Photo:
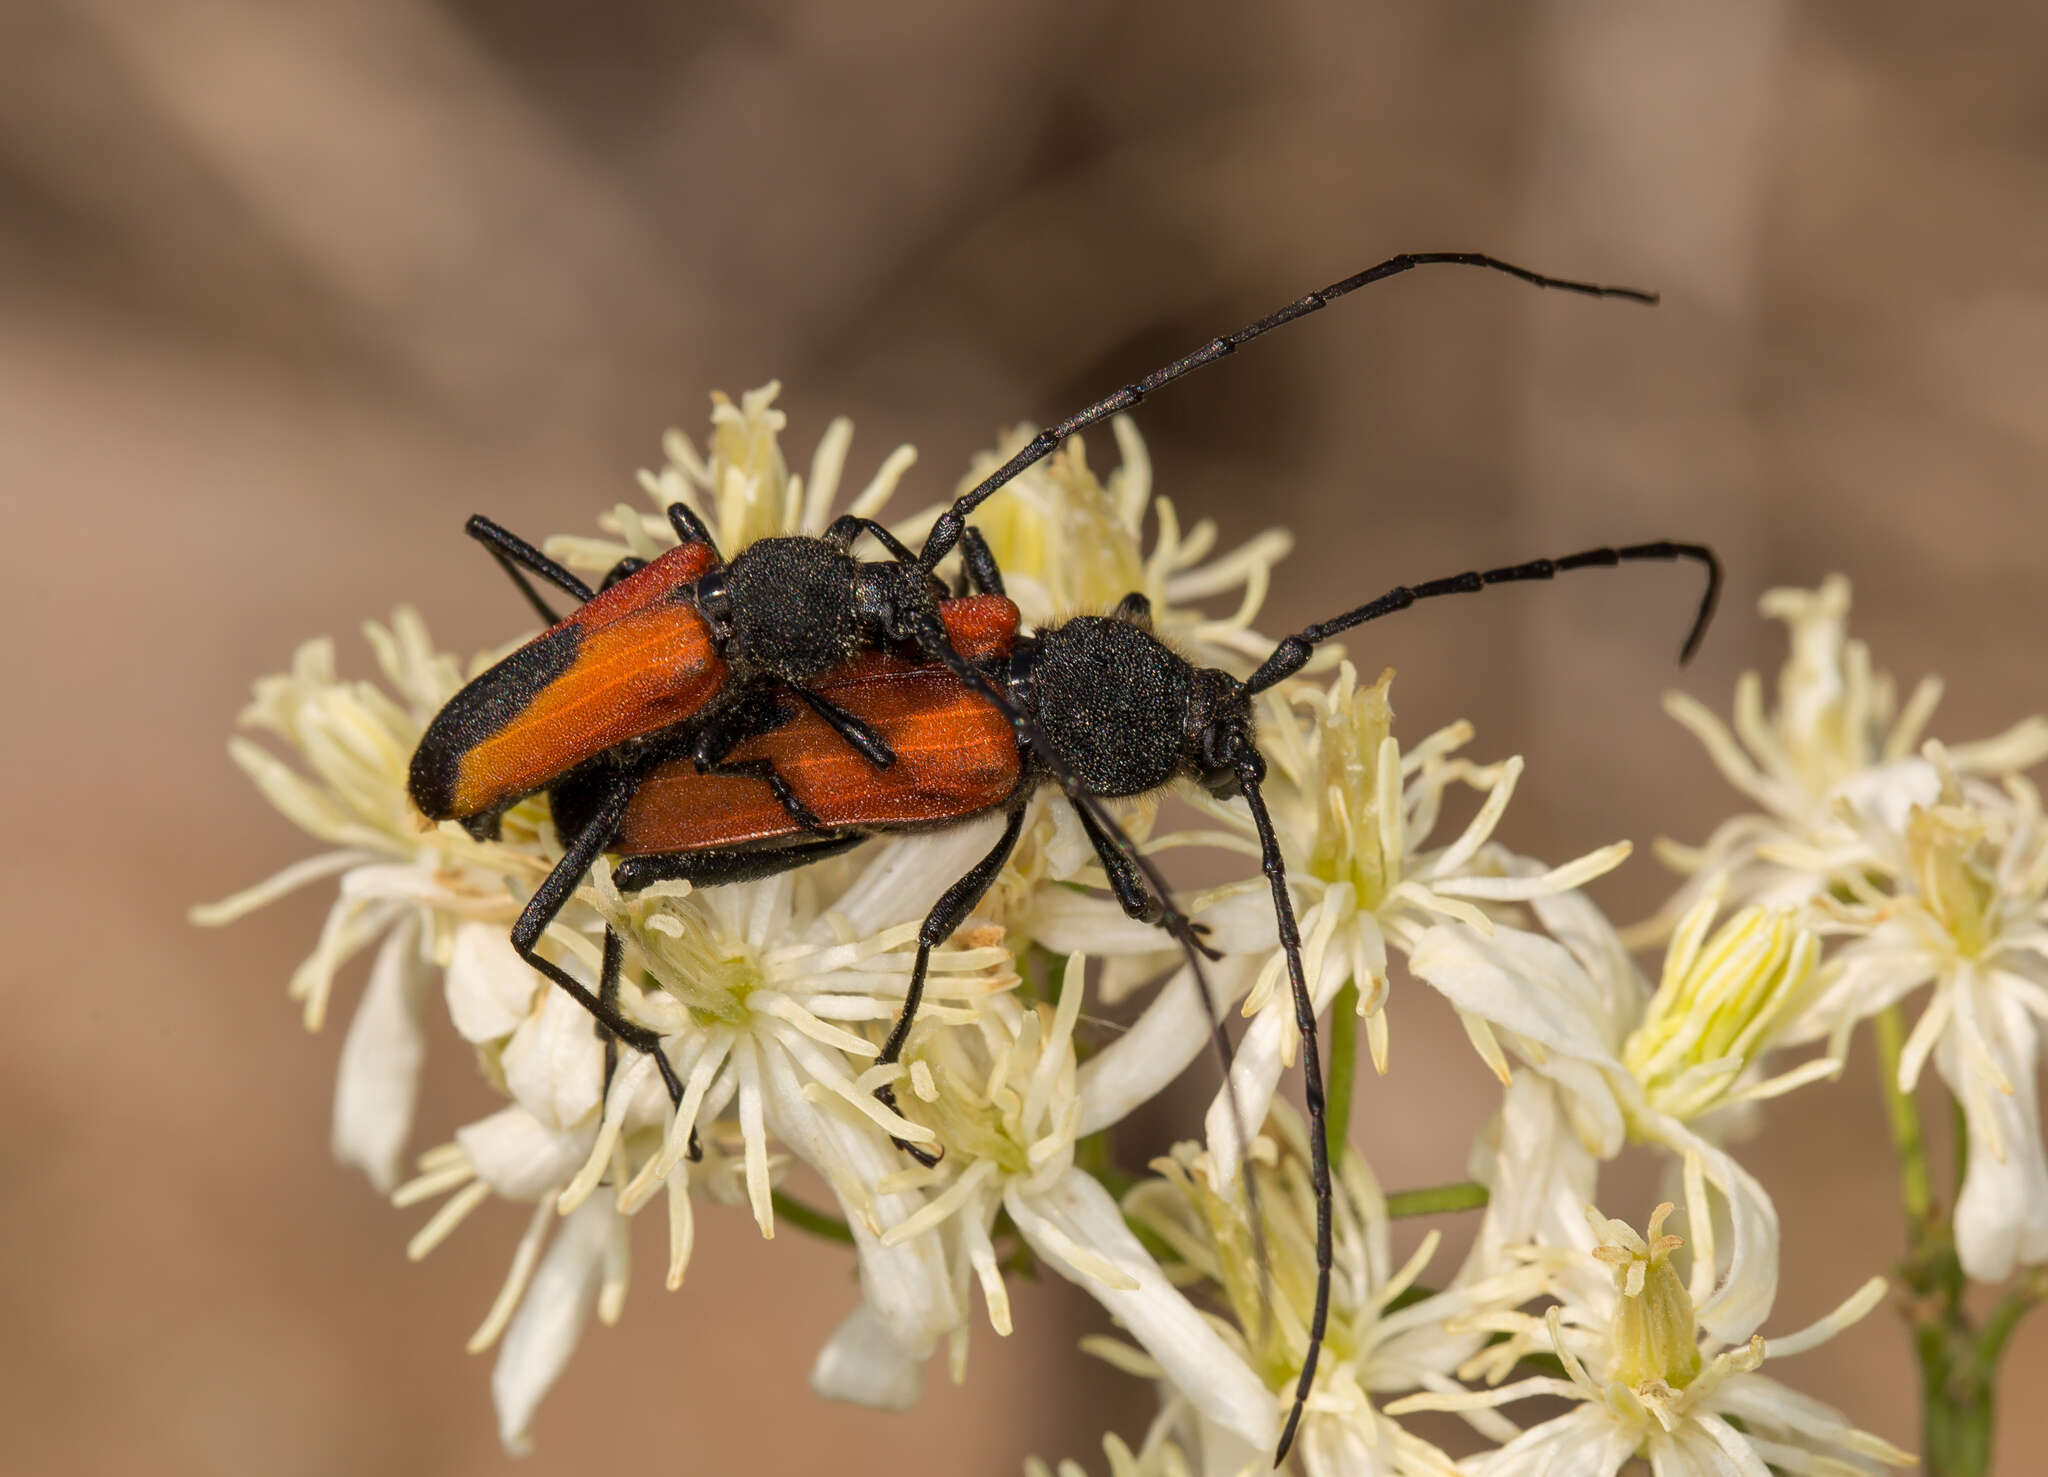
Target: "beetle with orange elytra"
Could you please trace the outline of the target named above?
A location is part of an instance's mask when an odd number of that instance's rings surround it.
[[[503,809],[595,762],[631,770],[651,740],[686,742],[690,760],[708,776],[759,778],[799,825],[806,817],[774,767],[735,753],[768,718],[799,702],[832,733],[830,740],[883,772],[897,759],[882,733],[828,693],[829,676],[867,652],[887,652],[972,669],[972,656],[957,649],[946,614],[948,592],[933,571],[958,546],[970,578],[988,593],[1000,588],[992,560],[965,521],[982,502],[1073,435],[1268,332],[1358,289],[1425,265],[1457,265],[1499,272],[1540,287],[1654,303],[1655,294],[1546,276],[1481,253],[1405,253],[1351,275],[1199,348],[1046,429],[947,509],[915,553],[870,519],[844,516],[821,535],[760,539],[724,561],[704,524],[682,503],[668,509],[680,545],[652,561],[622,560],[597,592],[560,564],[485,517],[471,517],[467,531],[487,547],[550,628],[458,691],[428,727],[412,759],[408,788],[421,813],[489,835]],[[615,1035],[646,1051],[652,1039],[536,949],[539,939],[609,837],[564,830],[565,854],[513,928],[514,947],[530,965],[580,1000]],[[1155,919],[1185,944],[1195,943],[1189,923],[1160,890]],[[531,574],[580,602],[561,620],[532,585]],[[1077,798],[1121,855],[1133,852],[1107,814]],[[870,561],[853,557],[850,546],[863,532],[875,536],[891,557]],[[667,1090],[679,1096],[681,1084],[665,1069]]]
[[[1316,643],[1422,599],[1638,560],[1698,560],[1710,579],[1684,655],[1697,645],[1718,593],[1719,567],[1703,545],[1663,542],[1598,549],[1406,586],[1282,641],[1249,679],[1194,666],[1153,637],[1143,597],[1129,596],[1112,616],[1078,616],[1021,639],[996,566],[965,521],[979,503],[1076,432],[1259,335],[1368,282],[1435,261],[1490,267],[1541,285],[1654,301],[1650,294],[1558,281],[1476,254],[1396,257],[1209,345],[1045,431],[944,513],[916,555],[867,519],[843,518],[822,537],[763,539],[722,565],[706,530],[686,507],[670,509],[681,545],[653,562],[623,561],[599,592],[483,518],[470,523],[540,611],[553,617],[521,573],[528,570],[585,601],[579,610],[466,687],[434,721],[413,760],[411,792],[425,814],[487,830],[503,806],[546,788],[566,850],[512,930],[519,954],[587,1007],[615,1037],[654,1056],[673,1098],[682,1092],[657,1038],[617,1012],[618,941],[609,931],[596,993],[536,951],[541,935],[600,853],[623,856],[615,878],[627,890],[669,877],[705,886],[770,875],[840,852],[879,832],[941,825],[996,811],[1007,818],[996,847],[942,896],[924,922],[904,1007],[879,1057],[896,1062],[913,1023],[930,955],[977,906],[1016,844],[1029,794],[1051,780],[1071,799],[1125,911],[1166,927],[1183,945],[1204,998],[1199,939],[1160,877],[1100,803],[1185,779],[1247,802],[1256,824],[1303,1043],[1318,1224],[1318,1284],[1310,1344],[1275,1462],[1285,1455],[1310,1390],[1328,1314],[1331,1191],[1315,1028],[1279,844],[1264,805],[1251,699],[1299,671]],[[933,569],[958,544],[979,595],[948,599]],[[858,534],[872,531],[894,558],[865,563],[849,553]]]

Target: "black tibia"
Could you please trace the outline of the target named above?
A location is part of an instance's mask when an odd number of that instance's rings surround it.
[[[702,543],[712,551],[714,557],[718,557],[718,548],[708,529],[694,511],[685,504],[679,502],[668,505],[665,512],[680,543]]]
[[[654,1058],[672,1101],[680,1105],[683,1088],[660,1046],[657,1034],[622,1017],[615,1003],[603,1000],[560,966],[536,952],[541,937],[610,840],[634,792],[637,781],[623,776],[612,788],[561,859],[533,895],[510,932],[513,947],[526,962],[563,989],[621,1042]]]
[[[932,950],[949,938],[984,897],[1014,850],[1024,823],[1025,807],[1020,804],[1010,813],[1001,836],[990,852],[941,896],[920,928],[914,964],[901,1012],[878,1057],[878,1066],[898,1062],[920,1007]],[[894,1145],[928,1167],[938,1162],[938,1156],[898,1138]],[[876,1090],[875,1097],[893,1111],[897,1105],[893,1087],[886,1084]]]
[[[765,847],[645,855],[620,859],[613,871],[614,884],[623,892],[637,891],[661,881],[679,880],[706,887],[757,880],[786,872],[843,853],[868,838],[856,833]]]
[[[855,715],[808,688],[798,687],[793,690],[805,703],[834,729],[846,743],[877,769],[887,769],[896,761],[894,751],[874,728]]]
[[[756,779],[765,784],[789,818],[805,831],[815,835],[830,836],[838,834],[804,804],[770,760],[764,759],[722,762],[701,767],[704,774]]]
[[[1112,612],[1112,619],[1136,626],[1148,631],[1153,629],[1152,606],[1148,596],[1141,592],[1133,591],[1122,597]]]
[[[622,955],[622,942],[608,924],[605,930],[598,999],[606,1009],[616,1014],[618,1009]],[[600,1019],[594,1025],[595,1032],[604,1045],[603,1095],[608,1096],[617,1066],[617,1039]]]
[[[932,570],[961,537],[966,518],[992,494],[1056,449],[1066,438],[1110,416],[1134,408],[1150,394],[1197,369],[1221,359],[1253,339],[1325,307],[1338,298],[1373,283],[1427,265],[1443,264],[1476,267],[1504,273],[1536,286],[1596,296],[1608,296],[1655,304],[1657,294],[1624,287],[1608,287],[1546,276],[1481,253],[1435,252],[1400,254],[1303,297],[1229,335],[1212,339],[1201,347],[1038,433],[1028,444],[951,506],[929,533],[918,562]]]
[[[561,619],[532,586],[523,571],[530,571],[581,603],[593,597],[590,587],[568,570],[533,546],[483,515],[472,515],[465,525],[466,533],[486,547],[539,615],[551,627]]]
[[[1447,595],[1475,593],[1496,584],[1553,579],[1558,574],[1586,568],[1610,568],[1626,562],[1692,560],[1706,567],[1707,585],[1679,655],[1681,663],[1689,661],[1698,648],[1718,603],[1722,574],[1718,558],[1708,546],[1660,541],[1616,548],[1601,547],[1554,559],[1543,559],[1482,571],[1471,571],[1410,586],[1398,586],[1370,602],[1283,640],[1245,685],[1248,692],[1260,692],[1295,674],[1305,665],[1314,646],[1346,630],[1405,609],[1420,600]]]
[[[1088,807],[1075,805],[1085,833],[1105,870],[1112,893],[1128,916],[1135,920],[1160,926],[1213,961],[1224,957],[1201,941],[1206,926],[1179,917],[1164,901],[1152,895],[1133,861],[1101,825]],[[1186,933],[1178,932],[1174,919]]]
[[[826,834],[830,829],[805,805],[768,759],[729,763],[725,757],[742,742],[774,731],[794,718],[796,710],[779,684],[756,683],[719,709],[699,727],[689,749],[696,768],[704,774],[750,777],[764,782],[791,820],[807,831]],[[860,738],[874,742],[893,763],[894,754],[854,716],[841,713],[849,725],[861,730]],[[852,734],[847,741],[873,761]]]
[[[970,526],[964,530],[961,540],[963,575],[969,587],[984,594],[1005,595],[1006,591],[999,568],[980,530]]]
[[[917,555],[900,542],[886,527],[872,519],[853,514],[846,514],[837,519],[828,527],[823,537],[843,550],[848,550],[863,532],[869,534],[897,560],[903,562],[915,562]]]
[[[1097,823],[1087,808],[1076,807],[1076,813],[1091,844],[1103,866],[1112,892],[1127,915],[1138,922],[1157,923],[1164,917],[1165,907],[1146,890],[1141,876],[1131,860]]]
[[[930,911],[918,934],[918,947],[902,1011],[876,1061],[881,1065],[898,1061],[920,1005],[932,950],[950,937],[984,897],[1014,849],[1023,828],[1025,809],[1021,804],[1009,813],[1003,832],[990,852],[942,895]]]
[[[1296,1024],[1301,1038],[1304,1091],[1308,1120],[1311,1178],[1316,1207],[1316,1291],[1306,1353],[1291,1408],[1273,1459],[1276,1468],[1284,1462],[1311,1392],[1328,1321],[1333,1259],[1332,1226],[1333,1201],[1324,1086],[1322,1079],[1315,1005],[1306,984],[1298,927],[1288,890],[1282,851],[1260,790],[1266,767],[1257,752],[1249,749],[1239,763],[1239,782],[1259,835],[1263,870],[1271,890],[1280,940],[1285,953]],[[1248,1160],[1242,1171],[1248,1178],[1251,1172]]]

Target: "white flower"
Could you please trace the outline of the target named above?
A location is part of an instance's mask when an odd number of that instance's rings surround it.
[[[1694,879],[1659,914],[1626,934],[1631,944],[1657,940],[1714,876],[1725,876],[1732,898],[1794,904],[1821,893],[1834,881],[1876,862],[1842,807],[1881,811],[1896,823],[1909,803],[1932,804],[1939,778],[1913,754],[1942,694],[1939,678],[1924,677],[1901,709],[1889,674],[1874,672],[1868,647],[1846,637],[1851,585],[1837,573],[1815,590],[1776,588],[1761,597],[1761,612],[1786,623],[1792,648],[1779,675],[1776,707],[1766,712],[1761,677],[1748,671],[1736,683],[1732,728],[1684,693],[1666,694],[1665,709],[1699,738],[1722,775],[1760,809],[1725,822],[1697,849],[1660,839],[1658,857]],[[2024,770],[2048,756],[2048,721],[2034,716],[1991,739],[1949,751],[1957,772],[1996,775]]]
[[[1487,1382],[1482,1390],[1426,1392],[1392,1403],[1390,1414],[1440,1408],[1469,1413],[1544,1395],[1576,1402],[1571,1410],[1520,1432],[1497,1450],[1465,1460],[1471,1477],[1610,1477],[1639,1454],[1660,1477],[1765,1476],[1768,1470],[1856,1473],[1912,1462],[1910,1454],[1850,1425],[1837,1412],[1757,1372],[1767,1356],[1782,1358],[1821,1344],[1868,1313],[1884,1296],[1884,1279],[1872,1278],[1835,1311],[1799,1333],[1769,1340],[1755,1333],[1734,1344],[1698,1332],[1697,1310],[1713,1277],[1714,1257],[1707,1246],[1696,1247],[1689,1286],[1671,1258],[1684,1241],[1662,1233],[1670,1203],[1653,1213],[1646,1237],[1591,1210],[1568,1243],[1528,1249],[1527,1260],[1552,1268],[1555,1303],[1545,1312],[1497,1312],[1469,1322],[1504,1338],[1472,1357],[1460,1374]],[[1686,1166],[1688,1225],[1703,1240],[1711,1225],[1699,1162]],[[1530,1354],[1554,1354],[1562,1363],[1566,1378],[1540,1374],[1500,1383]]]
[[[1667,954],[1663,980],[1653,996],[1603,915],[1580,893],[1537,898],[1533,908],[1557,940],[1517,930],[1480,931],[1458,923],[1434,928],[1416,947],[1410,965],[1463,1010],[1482,1018],[1551,1089],[1511,1092],[1495,1156],[1481,1156],[1481,1177],[1495,1192],[1482,1249],[1557,1229],[1561,1193],[1583,1202],[1591,1187],[1590,1162],[1611,1159],[1630,1138],[1698,1158],[1732,1218],[1727,1279],[1700,1307],[1701,1320],[1725,1341],[1739,1342],[1754,1330],[1775,1295],[1778,1217],[1763,1187],[1713,1140],[1716,1114],[1839,1072],[1840,1056],[1828,1055],[1766,1079],[1761,1069],[1766,1052],[1790,1038],[1810,984],[1819,945],[1782,910],[1749,907],[1712,930],[1718,899],[1710,893],[1685,916]]]
[[[1085,960],[1076,955],[1066,962],[1058,1004],[1027,1009],[1010,997],[990,1000],[972,1029],[919,1030],[907,1055],[906,1115],[931,1126],[945,1153],[936,1167],[900,1171],[887,1183],[929,1191],[924,1207],[882,1237],[891,1246],[942,1231],[960,1282],[979,1280],[991,1325],[1003,1336],[1012,1330],[1010,1305],[989,1231],[1002,1209],[1040,1260],[1093,1295],[1172,1375],[1204,1370],[1213,1375],[1201,1407],[1207,1416],[1254,1443],[1273,1438],[1273,1412],[1265,1391],[1229,1354],[1217,1334],[1165,1277],[1126,1225],[1117,1205],[1098,1181],[1073,1163],[1080,1114],[1072,1033],[1085,993]],[[963,1329],[954,1346],[955,1378],[961,1377],[966,1349]]]
[[[808,479],[789,472],[779,441],[788,417],[773,406],[781,385],[773,382],[742,395],[738,406],[720,393],[713,393],[712,430],[707,456],[679,429],[668,430],[662,441],[667,462],[659,473],[641,472],[639,481],[656,508],[651,514],[622,503],[598,521],[615,539],[562,536],[547,540],[546,552],[574,568],[602,574],[627,554],[649,560],[677,543],[665,509],[680,502],[702,517],[726,558],[760,538],[795,533],[821,534],[830,522],[853,433],[852,422],[843,416],[832,421],[815,449]],[[848,502],[847,513],[876,517],[917,455],[907,444],[892,451],[865,487]]]
[[[1195,661],[1244,673],[1270,653],[1274,643],[1251,628],[1270,586],[1272,568],[1293,547],[1291,534],[1269,529],[1228,554],[1210,560],[1217,538],[1216,525],[1205,518],[1183,533],[1172,500],[1154,494],[1150,456],[1133,422],[1120,415],[1110,422],[1122,462],[1104,484],[1089,467],[1082,437],[1071,437],[1054,455],[1025,470],[987,501],[974,518],[1027,622],[1037,625],[1110,609],[1129,592],[1147,597],[1157,633]],[[1018,426],[974,460],[955,492],[963,494],[1030,441],[1033,428]],[[1193,603],[1239,591],[1232,614],[1212,619]],[[922,534],[942,509],[936,507],[897,530],[906,537]],[[1149,511],[1155,524],[1152,548],[1144,548],[1144,524]]]
[[[303,773],[247,739],[232,739],[229,754],[285,816],[332,848],[224,901],[191,910],[195,923],[226,924],[311,882],[339,874],[339,893],[312,955],[296,969],[289,988],[311,1030],[324,1024],[337,971],[359,952],[382,939],[365,995],[344,1045],[336,1092],[334,1147],[338,1158],[360,1166],[382,1191],[394,1184],[412,1121],[425,1040],[420,1015],[430,962],[447,957],[453,927],[461,919],[489,918],[508,928],[518,909],[502,879],[507,872],[536,882],[546,869],[530,846],[535,812],[524,806],[508,819],[505,843],[476,842],[454,827],[430,829],[412,807],[406,789],[407,766],[421,731],[462,680],[455,660],[434,650],[417,613],[401,607],[388,628],[369,622],[364,631],[395,698],[371,683],[343,681],[336,676],[333,643],[320,638],[299,647],[290,673],[261,679],[241,723],[270,732],[301,758]]]
[[[1390,672],[1362,691],[1348,662],[1326,694],[1300,685],[1268,705],[1259,740],[1273,772],[1266,796],[1285,854],[1300,928],[1307,981],[1318,1012],[1354,980],[1375,1067],[1387,1068],[1388,954],[1411,954],[1432,926],[1450,918],[1492,931],[1505,906],[1574,888],[1618,864],[1629,853],[1626,842],[1606,847],[1549,872],[1507,876],[1488,845],[1524,767],[1519,757],[1484,767],[1454,756],[1472,734],[1465,722],[1437,731],[1405,753],[1391,732]],[[1208,942],[1227,954],[1254,957],[1253,968],[1227,961],[1213,972],[1219,1007],[1251,984],[1244,1011],[1253,1021],[1238,1047],[1234,1072],[1238,1102],[1246,1122],[1259,1122],[1299,1044],[1267,884],[1257,875],[1200,899],[1197,915],[1212,931]],[[1162,991],[1127,1037],[1103,1050],[1084,1070],[1084,1134],[1114,1122],[1203,1049],[1210,1035],[1190,980],[1184,976]],[[1244,805],[1198,801],[1229,829],[1200,839],[1232,848],[1256,867],[1258,845]],[[1484,796],[1477,813],[1455,840],[1430,846],[1447,793],[1461,785]],[[1229,1094],[1220,1092],[1208,1112],[1209,1143],[1227,1172],[1236,1159]],[[1478,1013],[1464,1013],[1473,1041],[1505,1081],[1506,1063]]]
[[[1384,1198],[1361,1157],[1348,1150],[1334,1169],[1335,1206],[1331,1313],[1325,1343],[1294,1451],[1308,1477],[1375,1477],[1379,1474],[1452,1474],[1457,1468],[1435,1446],[1403,1428],[1377,1402],[1415,1388],[1455,1389],[1452,1372],[1483,1343],[1484,1334],[1452,1330],[1457,1322],[1512,1309],[1541,1292],[1545,1274],[1526,1264],[1414,1300],[1405,1300],[1440,1242],[1434,1231],[1399,1269],[1392,1263]],[[1093,1350],[1130,1372],[1162,1379],[1191,1410],[1214,1416],[1213,1388],[1224,1374],[1254,1373],[1280,1415],[1290,1406],[1304,1359],[1316,1288],[1315,1211],[1304,1128],[1293,1110],[1276,1106],[1266,1134],[1256,1140],[1250,1167],[1258,1187],[1262,1235],[1254,1242],[1240,1195],[1219,1192],[1212,1158],[1195,1143],[1180,1144],[1125,1200],[1126,1213],[1167,1255],[1173,1281],[1206,1290],[1230,1313],[1228,1362],[1194,1372],[1173,1365],[1148,1345],[1146,1355],[1106,1340],[1092,1341]],[[1203,1425],[1199,1447],[1210,1471],[1230,1471],[1247,1462],[1264,1471],[1272,1452]]]
[[[891,1140],[929,1146],[931,1130],[884,1107],[873,1094],[902,1070],[872,1067],[880,1035],[902,1009],[920,924],[937,897],[992,843],[988,826],[967,825],[934,834],[881,841],[853,857],[750,883],[693,891],[683,884],[660,884],[626,898],[616,894],[601,863],[594,877],[598,910],[645,965],[648,989],[621,988],[624,1012],[658,1033],[684,1086],[683,1101],[668,1119],[663,1147],[631,1173],[615,1175],[620,1206],[629,1212],[690,1174],[687,1152],[693,1132],[729,1108],[737,1118],[749,1201],[764,1235],[773,1235],[771,1142],[777,1141],[823,1176],[842,1208],[859,1254],[864,1296],[907,1358],[920,1362],[965,1316],[935,1236],[882,1239],[923,1205],[921,1194],[885,1186],[906,1158]],[[933,954],[920,1020],[932,1029],[965,1029],[1017,977],[999,932],[969,925]],[[596,1187],[623,1131],[615,1090],[583,1170],[562,1197],[569,1206]],[[573,940],[594,971],[598,944]]]
[[[1831,903],[1825,911],[1856,939],[1827,965],[1823,990],[1800,1023],[1803,1032],[1843,1040],[1854,1025],[1926,984],[1934,987],[1900,1054],[1899,1087],[1911,1091],[1930,1056],[1965,1113],[1969,1135],[1968,1168],[1955,1211],[1957,1249],[1967,1275],[1979,1281],[2001,1281],[2019,1265],[2048,1261],[2048,1157],[2044,1157],[2035,1080],[2039,1017],[2048,1014],[2043,961],[2048,958],[2048,847],[2039,795],[2027,781],[2008,776],[2003,790],[1958,779],[1939,748],[1930,744],[1930,766],[1943,776],[1938,804],[1912,807],[1896,831],[1865,818],[1864,837],[1897,890],[1888,894],[1860,878],[1848,903]]]

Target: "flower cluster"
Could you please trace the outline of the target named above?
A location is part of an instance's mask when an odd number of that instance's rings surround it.
[[[507,929],[562,852],[544,799],[514,806],[493,841],[420,819],[406,800],[409,755],[464,673],[405,609],[367,630],[385,685],[342,681],[324,640],[259,686],[232,755],[281,812],[332,849],[194,917],[221,924],[304,884],[339,877],[339,899],[290,990],[317,1029],[350,956],[375,953],[340,1059],[334,1149],[402,1207],[433,1203],[408,1250],[424,1257],[493,1197],[531,1206],[502,1290],[470,1342],[499,1349],[493,1383],[503,1440],[517,1450],[590,1317],[616,1318],[628,1289],[627,1222],[659,1201],[670,1231],[669,1287],[689,1270],[699,1203],[839,1236],[857,1259],[860,1295],[811,1371],[820,1394],[898,1409],[916,1402],[932,1354],[965,1379],[970,1329],[1013,1330],[1012,1278],[1045,1268],[1087,1290],[1119,1328],[1089,1351],[1159,1385],[1160,1416],[1136,1444],[1103,1442],[1115,1474],[1264,1470],[1306,1364],[1318,1269],[1308,1131],[1280,1093],[1301,1046],[1254,824],[1242,802],[1194,794],[1119,809],[1151,856],[1202,845],[1242,859],[1243,877],[1185,899],[1215,959],[1204,992],[1171,939],[1118,907],[1073,810],[1054,791],[1034,799],[1016,852],[971,919],[933,953],[922,1010],[899,1063],[877,1064],[908,987],[924,915],[993,842],[997,819],[889,839],[766,880],[621,892],[600,859],[541,943],[556,965],[594,982],[609,933],[624,941],[619,1010],[655,1036],[683,1093],[673,1104],[652,1059],[606,1047],[581,1009],[512,952]],[[2048,754],[2048,721],[1965,747],[1922,741],[1937,691],[1925,685],[1901,707],[1845,629],[1848,587],[1768,596],[1794,641],[1772,708],[1753,675],[1738,686],[1732,731],[1688,698],[1669,705],[1757,811],[1731,819],[1701,848],[1659,847],[1688,876],[1668,908],[1637,930],[1616,930],[1582,889],[1629,857],[1626,841],[1554,865],[1509,851],[1497,834],[1524,764],[1471,759],[1467,723],[1404,744],[1395,734],[1391,672],[1365,684],[1338,651],[1260,699],[1258,731],[1314,1002],[1338,1019],[1332,1090],[1347,1099],[1359,1035],[1375,1072],[1396,1072],[1391,1016],[1418,983],[1448,1002],[1502,1091],[1461,1188],[1387,1195],[1356,1148],[1336,1144],[1330,1327],[1289,1468],[1314,1475],[1538,1472],[1613,1472],[1638,1455],[1663,1472],[1866,1471],[1904,1454],[1759,1370],[1855,1323],[1884,1293],[1874,1278],[1813,1329],[1767,1338],[1782,1231],[1768,1192],[1727,1147],[1765,1102],[1837,1075],[1855,1025],[1928,987],[1896,1065],[1905,1091],[1930,1059],[1966,1112],[1972,1150],[1955,1226],[1962,1266],[1984,1280],[2048,1259],[2048,1182],[2033,1087],[2048,928],[2048,831],[2024,769]],[[1217,558],[1212,524],[1183,528],[1129,422],[1114,422],[1120,467],[1100,480],[1077,439],[1009,485],[976,517],[1029,624],[1149,596],[1156,629],[1196,660],[1244,673],[1272,648],[1252,625],[1289,536],[1276,530]],[[729,553],[764,535],[820,531],[838,510],[878,519],[915,457],[901,447],[841,506],[851,426],[833,422],[803,474],[788,469],[774,385],[715,405],[706,448],[673,431],[644,506],[623,503],[547,552],[589,574],[673,545],[667,506],[687,503]],[[1231,1081],[1215,1095],[1205,1132],[1133,1176],[1109,1163],[1106,1131],[1184,1072],[1229,1006],[1243,1017]],[[498,1108],[421,1152],[409,1151],[435,987]],[[1601,1168],[1632,1144],[1665,1157],[1679,1203],[1652,1212],[1642,1233],[1595,1212]],[[1485,1208],[1468,1254],[1438,1275],[1438,1235],[1396,1266],[1390,1220],[1453,1202]],[[1450,1456],[1404,1421],[1423,1409],[1459,1412],[1477,1455]],[[1504,1409],[1537,1394],[1570,1404],[1524,1429]],[[833,1204],[807,1205],[784,1178],[800,1166]],[[1087,1024],[1145,991],[1114,1035]],[[913,539],[937,509],[892,524]],[[1664,947],[1647,973],[1633,949]]]

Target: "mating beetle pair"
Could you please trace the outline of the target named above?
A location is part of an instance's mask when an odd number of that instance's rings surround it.
[[[1207,345],[1043,432],[941,516],[916,553],[867,519],[843,518],[822,537],[765,538],[723,562],[706,529],[686,507],[669,509],[680,545],[652,562],[622,561],[599,591],[484,518],[469,523],[552,627],[459,692],[430,726],[413,759],[409,788],[423,813],[487,832],[506,805],[545,789],[567,850],[512,929],[519,955],[585,1005],[614,1037],[654,1056],[673,1098],[682,1089],[654,1034],[622,1017],[615,1003],[621,947],[609,932],[596,991],[536,951],[540,938],[600,853],[615,853],[622,890],[676,878],[706,886],[772,875],[845,850],[879,832],[939,826],[998,811],[1007,821],[993,849],[941,896],[922,926],[904,1008],[879,1055],[884,1064],[898,1059],[917,1010],[930,954],[979,904],[1017,843],[1029,797],[1045,782],[1058,784],[1075,806],[1118,901],[1131,916],[1162,924],[1182,943],[1202,989],[1199,938],[1158,874],[1100,803],[1187,780],[1248,805],[1258,833],[1301,1036],[1318,1225],[1318,1286],[1307,1354],[1275,1460],[1284,1459],[1312,1385],[1329,1305],[1331,1198],[1316,1029],[1281,851],[1264,799],[1251,700],[1302,669],[1316,644],[1423,599],[1637,560],[1697,560],[1709,581],[1682,655],[1696,648],[1718,595],[1719,565],[1703,545],[1663,542],[1600,549],[1404,586],[1283,640],[1248,679],[1193,665],[1153,636],[1143,596],[1022,635],[993,558],[965,521],[981,502],[1072,435],[1257,336],[1369,283],[1433,262],[1485,267],[1541,286],[1654,301],[1649,294],[1552,279],[1479,254],[1439,253],[1396,256]],[[957,544],[971,589],[950,595],[933,572]],[[526,576],[536,575],[582,603],[559,622]],[[892,557],[864,562],[849,551],[861,533],[872,533]]]

